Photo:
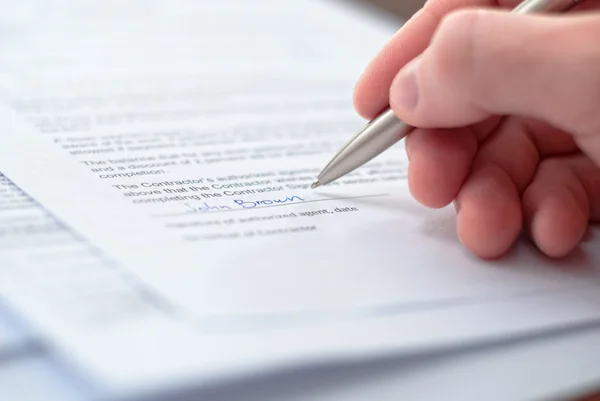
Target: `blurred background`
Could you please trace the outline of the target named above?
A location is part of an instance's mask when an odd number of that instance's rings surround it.
[[[359,0],[365,3],[369,3],[386,11],[394,14],[406,19],[415,13],[418,9],[422,7],[426,0]]]

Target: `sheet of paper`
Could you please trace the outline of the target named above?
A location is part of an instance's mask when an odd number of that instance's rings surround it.
[[[352,87],[361,69],[394,30],[335,3],[263,0],[250,3],[237,1],[209,2],[85,2],[77,9],[44,14],[46,20],[14,27],[15,42],[4,44],[2,94],[6,107],[1,111],[0,169],[52,212],[167,304],[171,317],[139,319],[137,324],[70,339],[70,355],[101,379],[132,391],[138,384],[173,385],[172,378],[215,378],[289,363],[302,364],[403,352],[420,352],[586,323],[600,318],[598,283],[599,248],[595,242],[584,244],[582,253],[560,263],[551,263],[526,246],[520,246],[506,260],[488,264],[470,257],[455,239],[453,210],[427,211],[410,198],[405,179],[407,161],[400,146],[336,184],[314,192],[307,189],[319,169],[363,122],[352,112]],[[161,364],[146,363],[149,349],[160,353]]]
[[[492,346],[439,354],[421,358],[388,358],[384,360],[295,371],[227,385],[196,393],[196,398],[205,401],[280,401],[284,394],[286,401],[359,401],[366,400],[389,401],[418,401],[435,400],[458,401],[478,401],[484,398],[491,401],[571,400],[583,400],[585,395],[598,394],[600,373],[600,349],[596,346],[600,340],[600,332],[597,327],[575,332],[566,331],[556,336],[504,343]]]
[[[7,305],[15,298],[26,298],[47,305],[49,316],[54,317],[58,314],[85,322],[97,322],[107,318],[114,321],[125,320],[136,314],[141,303],[135,296],[127,297],[131,292],[127,283],[128,277],[117,269],[115,264],[94,247],[67,228],[46,210],[24,193],[0,173],[0,273],[1,277],[0,286],[4,293],[22,293],[22,296],[7,299]]]
[[[146,289],[100,250],[71,230],[0,173],[0,295],[2,302],[0,312],[0,367],[4,360],[12,360],[41,347],[61,358],[68,365],[73,364],[75,371],[81,370],[82,376],[86,376],[85,368],[73,360],[70,350],[78,348],[78,342],[84,341],[86,347],[98,337],[109,336],[120,330],[128,330],[138,324],[146,326],[151,322],[154,327],[172,324],[165,317],[168,313],[158,297]],[[95,381],[92,376],[90,383]]]
[[[206,401],[280,401],[284,393],[286,401],[356,401],[370,399],[382,401],[415,400],[479,401],[484,393],[489,401],[522,401],[555,399],[574,400],[583,395],[597,393],[600,368],[600,351],[597,346],[600,339],[600,331],[588,330],[551,337],[423,358],[404,358],[306,370],[264,377],[195,392],[191,399]],[[27,356],[0,366],[0,394],[12,401],[90,401],[99,399],[75,377],[67,372],[47,355],[42,353]],[[177,392],[161,398],[151,397],[152,401],[172,401],[183,393]]]
[[[17,401],[90,401],[95,399],[76,378],[65,373],[61,366],[53,361],[48,355],[40,354],[31,354],[12,360],[8,363],[0,365],[0,393],[4,400]]]
[[[8,312],[4,306],[0,302],[0,366],[6,361],[28,352],[31,348],[35,346],[37,342],[33,333],[29,332],[19,321],[18,323],[12,313]]]

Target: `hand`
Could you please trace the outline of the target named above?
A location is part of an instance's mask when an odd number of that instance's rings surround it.
[[[516,15],[508,12],[517,4],[518,0],[498,0],[500,6],[488,7],[497,0],[430,0],[392,39],[370,64],[358,83],[355,92],[355,107],[363,117],[371,119],[389,104],[397,117],[418,128],[405,139],[409,163],[408,180],[411,193],[423,205],[434,208],[444,207],[454,201],[457,211],[457,229],[460,240],[470,250],[482,258],[496,258],[506,253],[524,230],[542,252],[551,257],[561,257],[573,251],[585,235],[589,222],[600,219],[600,13],[591,12],[600,8],[600,1],[587,0],[566,13],[547,15]]]

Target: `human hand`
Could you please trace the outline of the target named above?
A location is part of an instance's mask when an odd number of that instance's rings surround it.
[[[600,15],[600,0],[586,0],[567,13],[547,15],[523,15],[508,13],[520,1],[516,0],[478,0],[430,0],[391,40],[370,64],[356,86],[355,107],[364,118],[371,119],[389,104],[396,115],[410,125],[419,127],[405,139],[409,163],[408,180],[411,193],[424,206],[439,208],[454,202],[457,210],[457,229],[460,240],[469,250],[481,257],[492,258],[503,256],[523,230],[544,254],[560,258],[575,249],[584,236],[589,222],[600,219]]]

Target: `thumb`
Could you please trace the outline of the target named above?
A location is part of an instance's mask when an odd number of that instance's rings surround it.
[[[600,122],[600,16],[592,14],[569,16],[522,15],[499,11],[463,10],[451,14],[442,22],[425,52],[404,67],[396,77],[390,89],[390,105],[395,114],[410,125],[431,128],[464,126],[478,122],[492,115],[513,115],[536,118],[569,132],[582,135],[599,132]]]

